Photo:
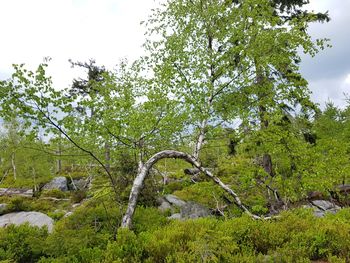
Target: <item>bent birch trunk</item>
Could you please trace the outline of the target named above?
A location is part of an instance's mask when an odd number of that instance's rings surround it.
[[[136,208],[137,203],[140,192],[141,191],[146,177],[149,171],[155,163],[162,159],[166,158],[170,158],[181,159],[191,164],[207,176],[209,177],[217,184],[234,198],[234,203],[241,209],[246,213],[255,219],[260,219],[260,217],[251,213],[247,208],[241,201],[237,194],[220,180],[219,178],[215,176],[209,171],[202,167],[196,158],[186,153],[177,151],[169,150],[164,150],[153,155],[142,167],[138,172],[138,174],[134,181],[132,188],[130,193],[128,206],[125,214],[122,221],[121,228],[131,228],[133,215]]]

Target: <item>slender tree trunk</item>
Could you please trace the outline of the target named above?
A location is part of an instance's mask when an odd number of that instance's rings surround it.
[[[37,191],[36,176],[36,172],[34,167],[32,167],[32,172],[33,178],[34,190],[33,188],[35,194]]]
[[[57,173],[61,173],[62,169],[62,161],[59,157],[59,159],[57,159],[56,163],[56,167]],[[56,151],[57,156],[58,155],[61,155],[61,152],[60,151]]]
[[[270,175],[269,176],[273,177],[274,175],[272,160],[271,155],[267,153],[266,152],[263,156],[262,163],[263,168],[266,173]]]
[[[260,69],[258,63],[255,59],[256,79],[256,84],[258,87],[258,99],[259,107],[258,105],[260,123],[260,127],[263,131],[263,129],[267,129],[269,126],[269,122],[267,118],[267,110],[265,106],[262,101],[266,95],[264,92],[260,91],[260,86],[264,85],[264,74],[261,68]],[[262,159],[262,166],[264,170],[267,174],[272,177],[274,176],[272,160],[271,155],[268,153],[264,153]]]
[[[274,175],[272,160],[272,158],[270,154],[268,153],[264,153],[262,159],[262,166],[264,170],[269,176],[273,177]],[[269,127],[269,123],[266,117],[267,113],[266,108],[263,106],[259,106],[259,112],[261,127],[262,131],[263,129],[267,129]]]
[[[128,206],[125,214],[123,218],[121,227],[126,228],[131,228],[133,215],[135,211],[139,195],[143,187],[145,179],[153,165],[162,159],[166,158],[170,158],[181,159],[191,164],[198,169],[203,173],[210,178],[223,189],[232,196],[236,205],[245,212],[251,216],[256,219],[260,219],[260,217],[255,215],[250,212],[247,208],[241,201],[237,194],[230,188],[226,185],[217,177],[212,174],[212,173],[201,166],[197,159],[187,153],[170,150],[166,150],[157,153],[154,155],[143,165],[135,179],[130,193]]]
[[[12,152],[11,159],[11,163],[13,171],[13,175],[15,182],[17,178],[17,171],[15,161],[15,152]]]
[[[199,157],[200,151],[203,145],[205,138],[205,131],[207,126],[208,120],[209,119],[204,119],[206,120],[203,120],[200,126],[199,133],[195,146],[195,147],[193,151],[193,157],[196,159],[200,158]]]
[[[208,124],[210,111],[211,111],[213,104],[214,94],[213,96],[213,92],[205,99],[207,99],[207,103],[206,104],[203,108],[203,112],[207,113],[207,115],[202,121],[199,128],[199,132],[195,147],[193,153],[193,157],[198,160],[199,158],[200,151],[203,145],[205,139],[205,135]],[[209,69],[210,73],[210,84],[214,90],[215,76],[214,69],[215,67],[213,62],[212,62]],[[211,55],[213,52],[213,38],[209,32],[207,32],[208,42],[208,51]]]
[[[60,147],[56,152],[57,155],[59,156],[56,162],[56,167],[57,173],[61,173],[62,171],[62,161],[60,157],[62,152],[61,151]]]
[[[11,168],[10,168],[6,170],[3,175],[0,181],[0,185],[3,181],[7,176]]]

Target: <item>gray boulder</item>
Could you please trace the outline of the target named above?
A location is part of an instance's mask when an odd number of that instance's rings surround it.
[[[7,208],[7,204],[0,204],[0,215],[4,214],[6,212]]]
[[[186,218],[193,219],[203,217],[207,217],[211,215],[210,210],[207,208],[197,203],[193,202],[188,202],[183,206],[181,208],[181,218],[183,218],[188,219]]]
[[[329,201],[325,200],[314,200],[309,202],[311,203],[305,207],[307,207],[312,208],[314,211],[314,215],[317,217],[324,217],[326,213],[331,213],[335,214],[337,212],[342,208],[338,206]]]
[[[182,219],[181,214],[180,213],[176,213],[168,217],[167,218],[171,220],[178,220]]]
[[[161,212],[165,212],[165,211],[169,210],[173,211],[174,209],[169,202],[168,202],[164,200],[165,201],[162,201],[160,205],[159,204],[158,208]]]
[[[1,216],[0,217],[0,227],[5,227],[12,224],[15,225],[19,225],[27,223],[32,226],[42,227],[46,226],[47,228],[49,233],[51,233],[53,229],[54,220],[45,214],[38,212],[14,212],[16,213],[11,213]]]
[[[83,190],[87,188],[88,188],[88,180],[84,179],[85,178],[81,178],[79,179],[73,179],[70,185],[70,189],[73,190]]]
[[[339,210],[341,208],[331,202],[326,200],[314,200],[310,202],[312,203],[312,205],[320,209],[320,210],[324,210],[325,211],[335,209]]]
[[[53,189],[64,191],[68,191],[68,185],[67,178],[62,176],[61,177],[57,177],[53,179],[53,180],[48,183],[44,185],[43,190],[55,190]]]
[[[186,202],[180,199],[177,196],[169,194],[164,197],[168,203],[169,202],[172,205],[179,207],[185,206]]]

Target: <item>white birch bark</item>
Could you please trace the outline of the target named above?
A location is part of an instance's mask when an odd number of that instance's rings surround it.
[[[201,166],[201,165],[196,158],[186,153],[177,151],[170,150],[166,150],[157,153],[150,158],[142,167],[139,171],[137,176],[135,179],[130,193],[128,206],[125,214],[122,221],[121,228],[131,228],[132,224],[132,219],[136,208],[139,195],[143,187],[144,181],[149,171],[155,163],[162,159],[167,158],[171,158],[182,159],[187,162],[191,164],[198,169],[203,173],[210,178],[223,189],[232,196],[236,205],[246,213],[255,219],[260,219],[260,217],[251,213],[245,205],[241,201],[237,194],[217,177],[215,176],[209,171]]]

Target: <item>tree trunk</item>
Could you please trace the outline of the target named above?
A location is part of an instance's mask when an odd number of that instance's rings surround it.
[[[34,186],[33,189],[34,187],[34,193],[38,192],[37,191],[36,176],[36,172],[34,167],[32,167],[33,182]]]
[[[59,157],[56,162],[56,167],[57,165],[56,170],[57,168],[57,173],[61,173],[62,169],[62,161]],[[56,155],[60,155],[61,154],[60,151],[55,152],[58,154]]]
[[[206,119],[202,121],[200,128],[198,137],[196,143],[193,153],[193,157],[198,160],[200,151],[204,142],[205,136],[205,130],[207,126],[208,119]]]
[[[256,84],[258,87],[258,98],[259,104],[258,108],[259,112],[260,126],[261,130],[267,129],[269,126],[269,122],[267,118],[267,111],[266,107],[262,102],[264,98],[266,96],[265,92],[261,92],[259,86],[265,85],[264,84],[265,79],[263,71],[258,65],[258,63],[255,59],[256,77]],[[271,155],[267,153],[264,153],[262,162],[262,166],[264,170],[268,175],[272,177],[274,176],[272,160]]]
[[[196,158],[186,153],[177,151],[170,150],[166,150],[157,153],[150,158],[142,167],[138,173],[137,177],[135,179],[130,193],[128,206],[125,214],[123,218],[121,227],[126,228],[131,228],[133,215],[136,208],[137,203],[139,195],[143,187],[144,181],[149,171],[155,163],[162,159],[167,158],[171,158],[182,159],[187,162],[191,164],[198,169],[203,173],[210,178],[223,189],[232,196],[236,205],[245,212],[255,219],[259,219],[261,217],[252,214],[242,202],[236,193],[221,181],[218,177],[214,176],[211,172],[202,167]]]
[[[263,168],[266,173],[270,175],[269,176],[273,177],[274,175],[272,161],[271,155],[270,155],[266,153],[263,155],[262,164]]]
[[[15,152],[12,152],[11,159],[11,163],[13,171],[13,175],[15,182],[17,178],[17,173],[15,161]]]

